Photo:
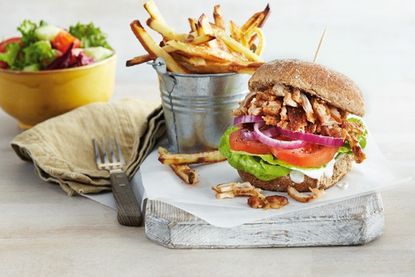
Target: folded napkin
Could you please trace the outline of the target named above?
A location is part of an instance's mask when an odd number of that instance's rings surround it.
[[[91,193],[97,193],[102,191],[111,190],[108,171],[98,170],[95,163],[95,157],[92,145],[92,137],[100,140],[116,138],[122,150],[126,163],[125,173],[131,179],[145,158],[150,152],[159,138],[163,136],[165,131],[164,118],[160,103],[147,102],[131,99],[126,99],[115,102],[109,103],[97,103],[84,106],[62,115],[43,122],[20,134],[12,141],[11,145],[19,157],[24,160],[33,162],[37,173],[43,180],[56,183],[69,195]]]

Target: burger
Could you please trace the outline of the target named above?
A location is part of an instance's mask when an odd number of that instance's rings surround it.
[[[338,182],[351,170],[353,162],[362,163],[366,157],[364,152],[367,132],[361,119],[365,111],[362,93],[353,81],[344,75],[318,64],[296,60],[275,60],[260,67],[249,81],[249,93],[234,112],[234,125],[227,129],[221,139],[219,150],[227,159],[230,165],[237,170],[242,180],[262,189],[283,192],[293,188],[299,192],[304,192],[329,188]]]

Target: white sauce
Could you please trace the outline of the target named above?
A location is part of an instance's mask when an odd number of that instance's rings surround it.
[[[290,170],[289,176],[290,174],[290,179],[295,183],[300,183],[304,182],[304,174],[301,172],[296,170],[292,170],[291,172]]]
[[[326,176],[327,178],[331,178],[333,174],[334,165],[336,161],[337,160],[333,159],[324,167],[323,167],[316,169],[292,168],[294,169],[290,172],[290,178],[291,176],[291,172],[296,172],[296,171],[308,176],[309,177],[315,179],[319,179],[323,176]],[[293,182],[295,182],[294,179]]]

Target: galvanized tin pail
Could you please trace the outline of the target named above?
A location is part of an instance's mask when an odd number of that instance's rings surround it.
[[[167,72],[165,63],[162,58],[157,58],[152,64],[158,75],[160,89],[163,109],[167,127],[167,132],[171,150],[174,152],[187,153],[210,150],[218,148],[220,138],[226,129],[232,124],[233,120],[232,111],[237,107],[239,102],[247,95],[249,75],[243,74],[228,73],[220,74],[178,74]]]

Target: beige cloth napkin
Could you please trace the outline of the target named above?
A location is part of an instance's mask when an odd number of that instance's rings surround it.
[[[97,193],[102,191],[111,190],[108,171],[97,170],[92,143],[92,138],[101,139],[109,139],[116,138],[121,146],[126,163],[126,172],[130,180],[156,143],[157,139],[163,136],[165,131],[164,118],[160,103],[147,102],[131,99],[125,99],[116,102],[108,103],[97,103],[84,106],[67,113],[43,122],[20,134],[12,141],[11,145],[19,157],[25,160],[33,162],[37,173],[43,180],[56,183],[69,195],[84,193]]]

